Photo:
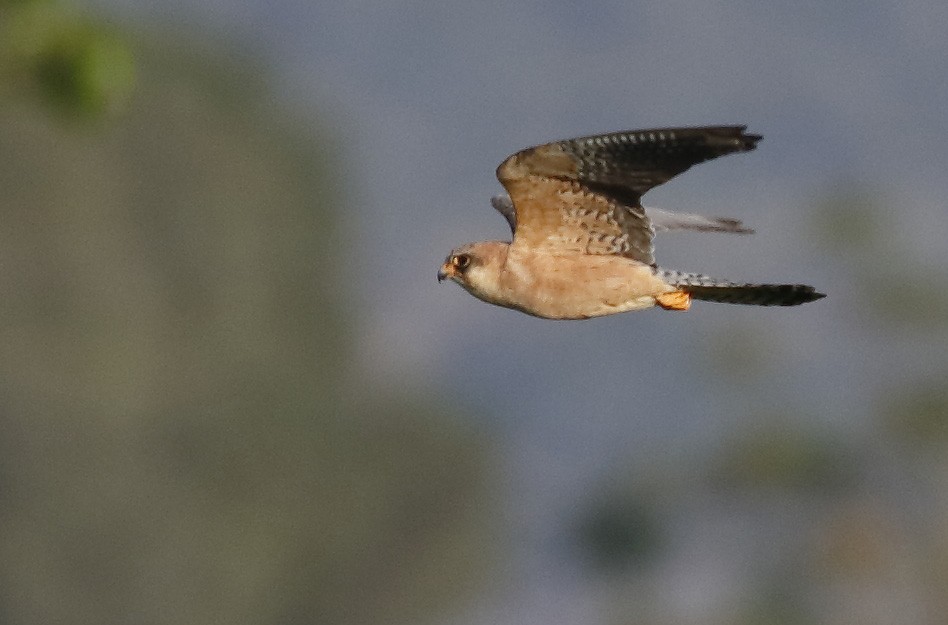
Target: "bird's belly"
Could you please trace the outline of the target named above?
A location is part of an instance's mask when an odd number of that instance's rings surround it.
[[[581,255],[569,256],[543,255],[519,266],[508,267],[508,279],[512,281],[510,292],[517,294],[516,301],[509,302],[511,307],[535,316],[553,319],[581,319],[643,309],[655,306],[655,296],[673,289],[654,274],[651,267],[622,257]]]

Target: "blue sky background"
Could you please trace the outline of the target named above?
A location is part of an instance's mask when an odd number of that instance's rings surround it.
[[[103,0],[94,6],[128,19],[201,29],[244,47],[272,71],[275,96],[331,127],[346,168],[339,183],[353,246],[337,268],[357,289],[351,313],[358,321],[362,370],[400,392],[435,389],[449,402],[491,416],[485,427],[503,453],[507,550],[518,557],[478,602],[453,617],[455,623],[519,622],[552,625],[610,620],[601,610],[609,586],[590,580],[559,541],[577,506],[604,483],[644,471],[662,472],[692,454],[708,453],[717,438],[743,427],[746,387],[718,371],[706,347],[736,337],[773,356],[765,371],[768,401],[859,438],[860,419],[877,386],[944,364],[944,335],[897,334],[870,323],[849,279],[847,260],[820,247],[813,205],[840,189],[858,189],[887,210],[888,246],[873,260],[897,273],[901,264],[945,280],[948,180],[948,4],[937,0],[758,3],[745,0],[625,2],[419,2],[210,0],[206,2]],[[437,267],[449,249],[465,241],[507,237],[506,225],[487,200],[501,190],[493,171],[503,157],[525,146],[577,135],[637,127],[740,123],[765,137],[755,152],[701,166],[646,196],[646,203],[664,208],[740,218],[759,232],[751,238],[680,234],[658,239],[656,256],[665,266],[737,280],[812,283],[830,295],[825,301],[795,309],[755,309],[697,304],[686,315],[654,311],[575,323],[541,321],[476,301],[456,287],[435,283]],[[739,580],[753,574],[753,552],[786,527],[744,520],[693,504],[703,520],[684,521],[675,552],[664,566],[653,594],[679,622],[699,622],[708,609],[725,603]]]

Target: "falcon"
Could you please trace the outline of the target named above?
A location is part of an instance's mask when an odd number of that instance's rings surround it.
[[[664,269],[655,264],[653,238],[657,231],[680,230],[740,233],[752,233],[737,220],[678,213],[643,207],[640,199],[648,191],[697,164],[725,155],[753,150],[762,136],[746,133],[746,125],[635,130],[569,139],[525,149],[508,157],[497,169],[497,176],[509,195],[492,198],[492,205],[508,220],[513,241],[488,241],[465,244],[451,251],[438,272],[438,282],[449,279],[485,302],[548,319],[585,319],[658,306],[667,310],[688,310],[692,300],[763,306],[794,306],[825,297],[810,286],[798,284],[746,284],[714,279],[704,275]]]

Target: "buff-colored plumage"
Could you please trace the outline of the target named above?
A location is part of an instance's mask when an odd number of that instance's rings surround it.
[[[800,285],[754,285],[715,281],[702,275],[661,270],[654,263],[652,240],[656,229],[689,229],[703,231],[748,232],[737,220],[707,218],[643,208],[639,199],[647,191],[698,163],[729,153],[752,150],[761,137],[744,133],[743,126],[656,129],[608,134],[551,143],[523,150],[507,158],[496,172],[511,198],[497,197],[491,202],[507,219],[513,233],[513,242],[489,241],[464,245],[452,251],[439,272],[439,280],[450,278],[479,299],[540,317],[555,319],[582,319],[657,306],[682,311],[689,307],[691,298],[759,305],[795,305],[823,297],[811,287]]]

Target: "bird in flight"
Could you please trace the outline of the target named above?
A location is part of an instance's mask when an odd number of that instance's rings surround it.
[[[508,157],[497,169],[497,176],[509,195],[492,198],[492,205],[507,219],[513,235],[511,242],[489,241],[465,244],[451,251],[438,272],[438,280],[451,279],[480,300],[546,319],[583,319],[658,306],[667,310],[688,310],[692,300],[767,306],[794,306],[825,297],[810,286],[795,284],[748,284],[713,279],[704,275],[663,269],[655,263],[652,239],[656,231],[673,230],[750,233],[739,221],[644,208],[640,198],[650,189],[664,183],[696,164],[728,154],[753,150],[761,136],[745,133],[746,126],[647,129],[590,136],[550,143],[522,150]]]

